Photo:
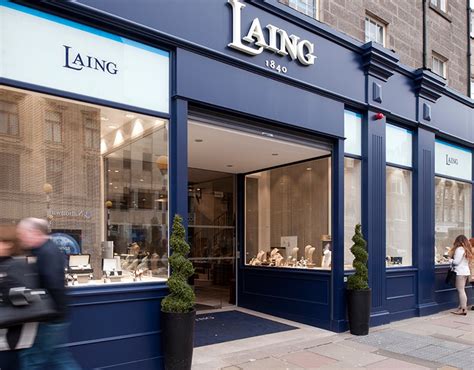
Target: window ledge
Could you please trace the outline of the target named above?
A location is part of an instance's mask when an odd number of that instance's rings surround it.
[[[452,22],[452,17],[449,13],[442,11],[440,8],[433,6],[430,2],[429,6],[431,9],[440,15],[447,20],[447,21]]]

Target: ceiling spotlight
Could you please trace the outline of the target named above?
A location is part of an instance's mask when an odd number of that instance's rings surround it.
[[[100,121],[106,121],[110,120],[106,117],[102,116],[100,119],[102,120]]]
[[[194,141],[198,143],[204,142],[203,141],[203,139],[195,139]]]
[[[135,115],[131,114],[130,114],[126,114],[124,115],[128,118],[132,118],[130,119],[135,118]]]
[[[119,173],[119,170],[116,170],[113,172],[118,173]]]
[[[145,179],[140,179],[140,182],[143,182],[144,180]]]
[[[113,185],[112,181],[110,184],[109,182],[109,185]]]
[[[311,171],[312,169],[309,167],[306,168],[307,171]]]
[[[119,127],[118,126],[113,124],[107,124],[107,127],[111,129],[115,129]]]

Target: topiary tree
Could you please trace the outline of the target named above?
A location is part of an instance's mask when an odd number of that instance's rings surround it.
[[[369,289],[368,280],[368,270],[367,268],[368,254],[366,250],[366,246],[367,244],[363,237],[361,230],[361,225],[357,224],[355,227],[355,233],[351,240],[355,243],[351,246],[351,251],[355,257],[353,262],[353,266],[355,269],[355,274],[348,277],[347,288],[353,290],[365,290]]]
[[[186,258],[190,251],[190,247],[185,238],[185,230],[182,223],[182,217],[176,214],[173,221],[172,233],[170,240],[170,247],[172,254],[169,258],[171,273],[167,283],[170,291],[170,294],[162,300],[161,306],[163,311],[174,313],[186,313],[193,310],[195,301],[195,294],[187,281],[189,277],[194,274],[194,269],[191,262]]]

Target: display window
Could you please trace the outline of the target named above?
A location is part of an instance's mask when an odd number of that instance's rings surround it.
[[[392,125],[387,124],[386,129],[386,160],[387,164],[386,171],[386,267],[393,267],[412,266],[412,204],[413,200],[412,189],[412,132],[408,130]]]
[[[52,238],[64,253],[67,264],[65,275],[68,285],[159,281],[168,277],[168,121],[162,118],[80,102],[3,86],[0,90],[0,105],[7,114],[0,115],[0,127],[8,127],[0,133],[0,201],[2,212],[0,224],[14,224],[26,217],[47,218]]]
[[[248,174],[245,178],[245,264],[253,266],[310,269],[330,269],[332,264],[331,227],[331,158],[329,153],[321,157],[306,161]]]
[[[352,239],[356,225],[361,223],[361,208],[362,186],[361,171],[362,163],[361,159],[362,147],[361,141],[362,129],[362,116],[361,114],[346,110],[344,113],[345,140],[344,145],[344,151],[346,156],[344,160],[344,269],[348,270],[353,268],[352,265],[354,257],[350,249],[353,244]]]
[[[472,211],[471,207],[472,201],[472,185],[468,183],[440,177],[435,177],[435,264],[445,264],[449,263],[448,252],[457,236],[463,234],[470,238],[472,229],[472,222],[471,217]]]
[[[445,264],[449,263],[448,252],[457,236],[462,234],[470,238],[472,234],[472,156],[471,150],[440,140],[436,140],[435,145],[435,171],[436,175],[435,180],[435,264]]]

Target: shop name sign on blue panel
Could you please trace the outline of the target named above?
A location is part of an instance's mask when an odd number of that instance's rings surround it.
[[[293,34],[289,35],[286,31],[270,24],[265,27],[268,32],[268,41],[266,38],[262,27],[258,18],[254,18],[246,35],[242,38],[241,27],[241,12],[246,5],[238,0],[227,0],[232,7],[232,19],[233,23],[232,42],[228,44],[229,47],[252,56],[259,55],[265,50],[283,56],[289,56],[292,61],[297,60],[303,65],[308,66],[313,65],[316,58],[314,54],[314,44]],[[266,67],[272,67],[270,63],[275,61],[270,61]],[[287,73],[283,69],[282,73]]]
[[[143,44],[52,15],[3,0],[0,0],[0,52],[2,56],[0,63],[0,78],[21,82],[82,95],[90,98],[103,100],[163,113],[169,113],[169,52]],[[35,62],[30,63],[33,55]]]

